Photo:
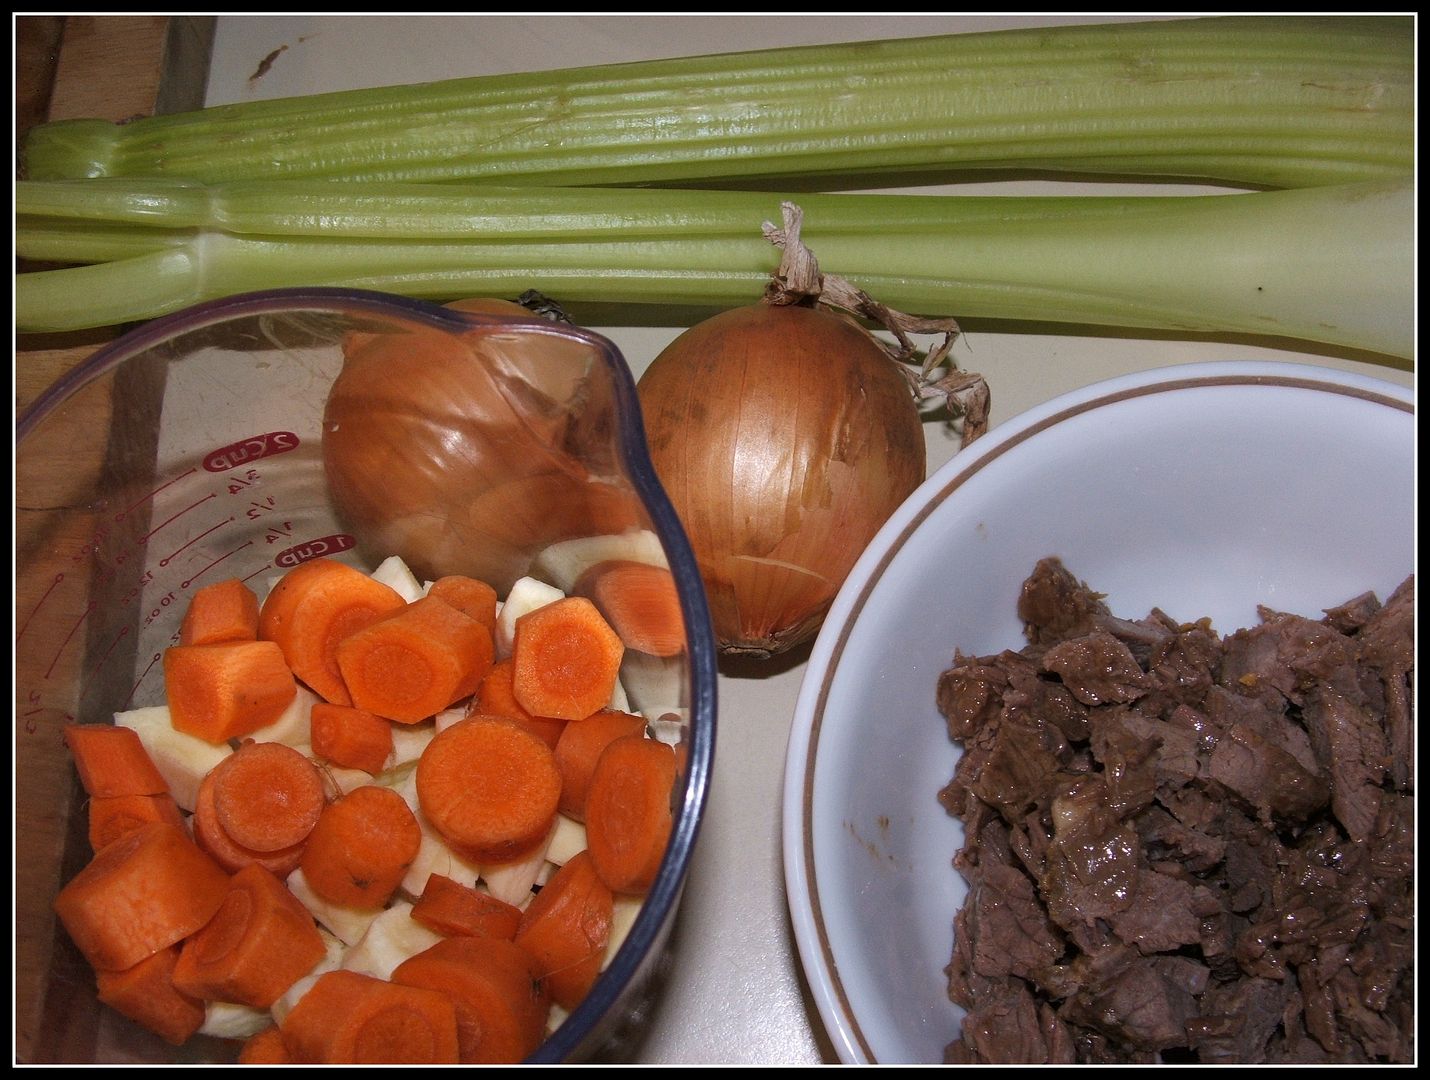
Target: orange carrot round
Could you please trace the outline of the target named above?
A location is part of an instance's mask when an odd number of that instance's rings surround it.
[[[532,714],[580,721],[608,705],[615,687],[625,646],[590,601],[583,597],[569,596],[526,613],[516,620],[513,643],[514,691],[517,701]]]
[[[437,579],[428,590],[427,595],[439,598],[452,605],[491,630],[495,628],[497,613],[497,592],[491,585],[478,579],[462,575],[449,575]]]
[[[589,850],[597,873],[614,893],[640,895],[648,890],[659,869],[673,825],[671,798],[676,776],[675,753],[669,745],[639,736],[624,736],[607,745],[597,762],[587,796],[585,820]]]
[[[416,768],[416,787],[421,810],[430,824],[449,842],[479,861],[508,862],[527,853],[546,837],[555,821],[560,791],[560,778],[551,749],[540,738],[506,718],[475,715],[460,721],[438,734],[423,751]]]
[[[337,664],[336,650],[339,643],[354,632],[405,606],[406,601],[391,587],[350,566],[328,558],[318,558],[301,564],[284,575],[260,608],[259,637],[277,643],[293,673],[323,699],[336,704],[353,704]]]
[[[108,724],[66,724],[63,728],[63,737],[70,752],[84,790],[89,796],[102,797],[130,795],[153,795],[169,793],[168,785],[134,729]]]
[[[513,688],[514,663],[511,657],[495,663],[479,685],[471,707],[471,713],[503,716],[513,719],[536,734],[554,749],[559,737],[569,721],[560,718],[536,716],[526,710],[516,699]]]
[[[522,1062],[542,1041],[549,1003],[530,955],[513,943],[496,937],[448,937],[400,964],[392,973],[392,983],[440,992],[455,1004],[461,1064],[508,1064]]]
[[[447,936],[488,936],[510,940],[515,936],[522,914],[520,909],[496,897],[442,875],[434,873],[429,876],[421,895],[411,910],[411,918],[437,933]]]
[[[667,568],[629,560],[611,560],[594,565],[583,573],[571,590],[573,594],[589,597],[627,647],[643,653],[663,657],[679,656],[685,649],[686,635],[679,595],[672,573]]]
[[[293,1059],[286,1046],[280,1029],[276,1025],[265,1028],[248,1037],[240,1048],[237,1063],[241,1065],[284,1065],[293,1064]]]
[[[195,842],[226,871],[233,873],[253,863],[261,865],[280,878],[284,878],[299,865],[306,842],[272,852],[260,852],[239,845],[227,834],[219,820],[214,797],[215,773],[211,770],[201,781],[198,789],[191,823]]]
[[[320,976],[286,1016],[280,1026],[283,1042],[296,1064],[457,1064],[457,1026],[455,1005],[442,993],[418,987],[401,985],[354,971],[334,970]]]
[[[597,874],[588,851],[581,851],[567,861],[544,885],[524,911],[514,941],[537,959],[537,967],[554,1002],[569,1012],[582,1002],[600,973],[608,945],[614,906],[613,894]]]
[[[181,811],[171,795],[166,793],[157,795],[126,795],[91,798],[88,805],[89,837],[92,850],[96,851],[124,835],[146,824],[162,821],[182,827],[184,823]]]
[[[194,997],[268,1008],[300,978],[308,974],[327,952],[311,914],[280,880],[256,863],[234,874],[229,893],[212,919],[184,943],[173,977],[176,988]]]
[[[560,812],[575,820],[584,822],[586,817],[586,800],[595,766],[605,748],[619,737],[643,735],[647,724],[642,717],[618,710],[603,710],[581,722],[567,724],[554,750],[556,763],[562,779],[562,791],[559,803]]]
[[[206,1017],[204,1002],[177,989],[172,979],[179,955],[178,945],[169,945],[123,971],[96,971],[98,1000],[154,1032],[173,1045],[181,1045],[199,1030]]]
[[[208,645],[174,646],[164,651],[162,663],[171,722],[175,729],[215,744],[245,736],[275,721],[296,697],[297,685],[279,647],[269,640]]]
[[[418,723],[473,693],[492,664],[494,648],[491,630],[439,598],[425,597],[345,638],[336,649],[337,663],[354,706],[401,723]]]
[[[57,894],[53,907],[74,943],[95,969],[123,970],[190,935],[210,920],[228,893],[229,876],[178,827],[160,822],[143,826],[106,846]]]
[[[256,594],[241,580],[234,578],[200,588],[191,598],[181,624],[179,645],[219,644],[234,641],[254,640],[258,637],[259,605]]]
[[[303,842],[312,831],[327,802],[322,777],[316,767],[302,753],[282,743],[248,741],[214,768],[213,799],[219,823],[234,842],[253,851],[269,853],[293,847]]]
[[[380,908],[388,901],[416,856],[421,843],[421,829],[406,801],[390,788],[364,784],[325,808],[307,841],[300,863],[305,878],[315,893],[331,903],[358,908]]]
[[[358,769],[376,775],[383,771],[394,747],[391,721],[366,710],[317,701],[310,709],[311,745],[316,756],[339,766]]]

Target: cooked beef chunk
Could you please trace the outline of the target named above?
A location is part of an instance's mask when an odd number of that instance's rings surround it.
[[[963,755],[940,800],[965,823],[966,842],[953,864],[969,883],[968,899],[955,918],[955,951],[948,967],[950,997],[966,1010],[961,1037],[948,1046],[947,1060],[962,1063],[1404,1063],[1414,1061],[1413,577],[1385,601],[1364,593],[1312,619],[1263,609],[1261,624],[1220,638],[1207,620],[1180,625],[1158,610],[1136,622],[1119,617],[1054,557],[1040,561],[1016,600],[1028,645],[983,658],[958,654],[938,683],[936,700]]]

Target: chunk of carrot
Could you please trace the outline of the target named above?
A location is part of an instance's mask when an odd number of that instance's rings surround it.
[[[120,971],[97,971],[97,994],[99,1001],[154,1032],[172,1045],[181,1045],[199,1030],[207,1016],[203,1001],[180,990],[174,984],[173,977],[180,951],[179,945],[170,945],[154,953],[130,967]]]
[[[73,759],[83,788],[91,797],[106,797],[130,795],[153,795],[170,793],[168,785],[134,729],[109,724],[66,724],[63,729],[63,737]]]
[[[192,595],[181,624],[179,645],[219,644],[234,641],[252,641],[258,637],[259,606],[257,595],[243,582],[237,578],[221,581],[201,588]]]
[[[208,645],[173,646],[163,653],[163,669],[171,722],[175,730],[218,744],[253,733],[277,720],[296,697],[297,685],[279,647],[269,640]]]
[[[539,736],[554,749],[559,737],[569,721],[560,718],[536,716],[526,710],[516,699],[513,688],[514,662],[510,657],[495,663],[479,685],[470,712],[508,717]]]
[[[280,1024],[283,1042],[296,1064],[456,1064],[458,1059],[456,1009],[448,996],[432,990],[385,981],[366,974],[342,969],[323,973],[291,1009]]]
[[[236,1003],[266,1010],[325,956],[326,948],[311,914],[277,877],[256,863],[234,873],[227,896],[211,920],[185,941],[172,977],[175,987],[196,998]]]
[[[493,663],[494,646],[490,629],[440,599],[425,597],[345,638],[337,647],[337,661],[353,705],[400,723],[418,723],[472,694]]]
[[[672,793],[676,777],[675,753],[668,744],[639,736],[624,736],[607,745],[598,759],[588,792],[585,819],[588,847],[597,873],[614,893],[637,895],[646,893],[657,875],[673,825]]]
[[[227,834],[219,820],[214,795],[215,784],[214,771],[212,770],[200,781],[191,822],[195,842],[225,870],[232,874],[251,864],[261,865],[280,878],[284,878],[299,865],[306,841],[285,849],[269,852],[256,851],[238,844]]]
[[[540,974],[553,1001],[567,1012],[576,1009],[599,976],[608,945],[614,910],[614,895],[596,872],[589,851],[583,850],[566,861],[538,892],[523,913],[514,941],[536,958]]]
[[[370,909],[383,907],[396,889],[421,846],[422,830],[407,802],[393,789],[363,784],[325,808],[308,839],[299,865],[315,894],[332,903],[349,907]]]
[[[686,636],[679,594],[673,575],[668,568],[630,560],[609,560],[589,567],[571,588],[572,595],[589,597],[628,649],[660,657],[679,656],[685,650]]]
[[[246,741],[212,770],[214,807],[223,831],[237,844],[254,851],[270,853],[300,845],[310,834],[327,803],[322,776],[310,760],[297,750],[283,743]]]
[[[318,701],[310,710],[311,746],[317,756],[336,765],[362,770],[372,775],[382,772],[394,748],[391,721],[366,710]]]
[[[425,747],[417,765],[415,777],[418,800],[425,819],[450,843],[479,862],[510,862],[530,852],[546,837],[555,822],[560,791],[560,776],[550,747],[535,735],[506,718],[477,715],[461,720],[441,732]]]
[[[237,1063],[241,1065],[286,1065],[294,1063],[291,1055],[288,1051],[281,1030],[275,1025],[271,1025],[249,1036],[244,1042],[239,1051]]]
[[[329,558],[318,558],[302,563],[284,575],[260,607],[259,637],[277,643],[295,676],[330,703],[349,705],[353,703],[336,662],[337,645],[352,633],[405,606],[406,602],[396,590],[352,567]]]
[[[550,1002],[537,975],[535,959],[515,944],[500,938],[462,936],[446,938],[402,962],[392,973],[392,982],[439,992],[453,1002],[456,1010],[460,1064],[508,1064],[520,1062],[541,1043]]]
[[[228,893],[229,876],[176,825],[160,822],[142,826],[103,848],[56,896],[53,907],[72,940],[96,970],[123,970],[194,933],[213,917]]]
[[[641,735],[647,729],[643,717],[617,710],[603,710],[583,721],[568,724],[554,750],[555,760],[562,779],[562,789],[559,805],[560,812],[577,821],[585,822],[587,796],[596,764],[607,745],[621,737]]]
[[[434,873],[429,876],[422,893],[411,910],[410,917],[435,932],[447,936],[487,936],[510,940],[515,936],[522,914],[520,909],[496,897],[443,875]]]
[[[490,630],[494,630],[497,616],[497,592],[491,585],[479,579],[461,575],[449,575],[437,579],[428,590],[427,595],[441,599],[484,625]]]
[[[174,798],[166,792],[158,795],[125,795],[90,798],[88,808],[89,839],[92,850],[96,852],[109,843],[149,823],[165,822],[182,827],[184,823],[183,816]]]
[[[532,714],[580,721],[609,704],[618,678],[625,646],[589,599],[569,596],[526,613],[516,620],[513,643],[514,691],[517,701]]]

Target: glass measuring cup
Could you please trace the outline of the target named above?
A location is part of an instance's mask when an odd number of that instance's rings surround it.
[[[593,990],[531,1059],[548,1063],[620,1052],[662,965],[705,799],[714,739],[715,646],[693,555],[647,458],[631,374],[614,345],[594,334],[550,321],[463,312],[368,291],[309,289],[255,293],[207,304],[144,325],[101,351],[44,394],[18,421],[16,456],[16,1004],[18,1056],[29,1062],[231,1061],[233,1048],[197,1038],[178,1051],[96,1003],[93,975],[52,916],[54,893],[90,858],[82,797],[60,735],[65,723],[105,723],[118,712],[163,703],[162,654],[175,641],[188,598],[202,585],[238,577],[262,597],[277,576],[310,558],[331,557],[371,571],[387,555],[401,555],[426,581],[451,572],[486,576],[501,594],[523,575],[566,589],[592,561],[625,556],[668,566],[680,593],[687,647],[672,657],[628,651],[621,678],[631,705],[682,748],[673,833],[660,873],[627,937]],[[398,386],[436,379],[420,409],[378,419],[359,367],[387,363]],[[362,487],[340,467],[366,454],[383,485]]]

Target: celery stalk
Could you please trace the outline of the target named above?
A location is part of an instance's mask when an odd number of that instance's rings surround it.
[[[159,316],[191,303],[244,291],[291,286],[350,286],[431,299],[540,290],[564,303],[607,302],[730,306],[757,300],[779,254],[760,234],[764,221],[779,222],[781,196],[759,192],[471,187],[313,182],[223,185],[166,184],[149,191],[138,181],[17,182],[17,255],[38,258],[37,244],[79,206],[104,232],[94,258],[103,259],[116,229],[133,227],[149,238],[172,226],[177,242],[118,261],[16,276],[16,321],[21,332],[65,330]],[[1134,197],[821,194],[786,196],[804,207],[804,237],[826,272],[845,276],[883,302],[909,312],[1186,332],[1269,335],[1413,356],[1414,183],[1408,180],[1239,194]],[[78,252],[83,230],[75,225],[68,250]]]
[[[1007,169],[1212,178],[1246,186],[1295,187],[1388,178],[1413,168],[1415,28],[1405,17],[1258,16],[1028,29],[785,49],[474,78],[229,105],[114,124],[91,120],[57,122],[33,128],[21,151],[26,176],[35,179],[166,175],[212,181],[279,177],[430,181],[468,180],[565,186],[724,183],[783,177],[945,177],[960,170]]]

